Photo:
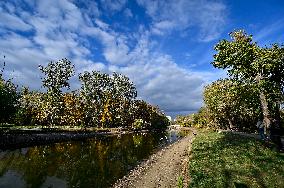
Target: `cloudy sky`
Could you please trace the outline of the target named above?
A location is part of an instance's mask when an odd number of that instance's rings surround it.
[[[275,42],[284,43],[284,0],[242,0],[234,1],[212,0],[101,0],[94,1],[80,0],[0,0],[0,53],[2,62],[5,54],[6,67],[5,78],[14,77],[14,81],[19,85],[24,85],[37,90],[41,89],[40,72],[37,65],[46,65],[49,61],[67,58],[75,64],[77,74],[84,71],[98,70],[109,73],[115,71],[129,76],[137,88],[139,97],[153,104],[158,105],[169,115],[182,114],[197,111],[202,104],[202,92],[204,85],[226,75],[225,71],[214,69],[211,64],[214,45],[220,40],[228,37],[228,33],[236,29],[244,29],[249,33],[254,35],[254,39],[261,45],[268,45]],[[74,77],[71,81],[74,88],[79,88],[79,83]]]

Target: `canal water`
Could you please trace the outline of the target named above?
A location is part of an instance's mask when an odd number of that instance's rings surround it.
[[[0,151],[0,187],[11,188],[62,188],[66,187],[70,188],[77,187],[83,188],[98,187],[110,187],[117,180],[125,175],[138,164],[143,160],[147,159],[153,152],[162,146],[172,143],[189,133],[182,131],[168,131],[163,133],[152,132],[144,133],[132,133],[119,135],[105,136],[101,136],[81,141],[64,142],[41,146],[37,146],[12,150]]]

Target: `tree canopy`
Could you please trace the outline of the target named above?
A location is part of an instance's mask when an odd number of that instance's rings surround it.
[[[252,35],[247,35],[244,30],[230,32],[231,40],[222,40],[214,47],[217,52],[214,56],[214,60],[212,63],[214,67],[219,68],[226,69],[230,77],[235,80],[245,83],[253,85],[252,87],[258,88],[259,97],[265,124],[267,129],[271,127],[271,118],[274,118],[275,123],[279,117],[279,107],[283,100],[284,62],[284,47],[278,44],[274,44],[269,47],[259,47],[256,42],[253,42]]]

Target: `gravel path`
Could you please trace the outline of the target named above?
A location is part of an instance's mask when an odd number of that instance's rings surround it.
[[[176,142],[162,149],[155,154],[150,157],[150,159],[146,161],[131,171],[128,175],[117,181],[114,187],[119,188],[131,187],[144,188],[161,187],[165,188],[172,187],[177,187],[177,180],[179,176],[182,176],[184,180],[183,183],[184,187],[187,187],[188,181],[188,172],[187,172],[190,146],[196,132],[194,129],[193,132],[187,136]]]

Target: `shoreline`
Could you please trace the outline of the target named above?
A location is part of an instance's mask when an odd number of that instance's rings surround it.
[[[183,186],[186,187],[189,181],[187,165],[189,159],[191,144],[196,134],[196,129],[187,128],[187,130],[191,130],[191,133],[183,138],[171,144],[160,149],[149,157],[148,159],[144,161],[133,169],[126,175],[120,179],[112,186],[114,188],[137,187],[177,187],[178,178],[181,177],[183,178]]]
[[[125,134],[136,133],[140,133],[152,131],[165,131],[170,129],[161,130],[153,129],[142,129],[138,130],[123,128],[85,128],[78,129],[76,128],[71,128],[66,129],[62,128],[33,128],[31,129],[0,129],[0,150],[10,150],[39,145],[44,145],[51,144],[59,142],[78,141],[91,138],[103,136],[112,136]],[[182,127],[177,130],[189,130],[189,128]]]
[[[137,132],[141,132],[158,131],[156,130],[137,130],[114,128],[110,128],[108,129],[94,130],[86,129],[68,130],[60,129],[62,130],[56,129],[26,129],[4,130],[0,130],[0,150],[10,150],[40,145],[46,145],[55,143],[59,142],[78,141],[90,138],[98,137],[103,136],[113,136],[117,135],[133,133]]]

